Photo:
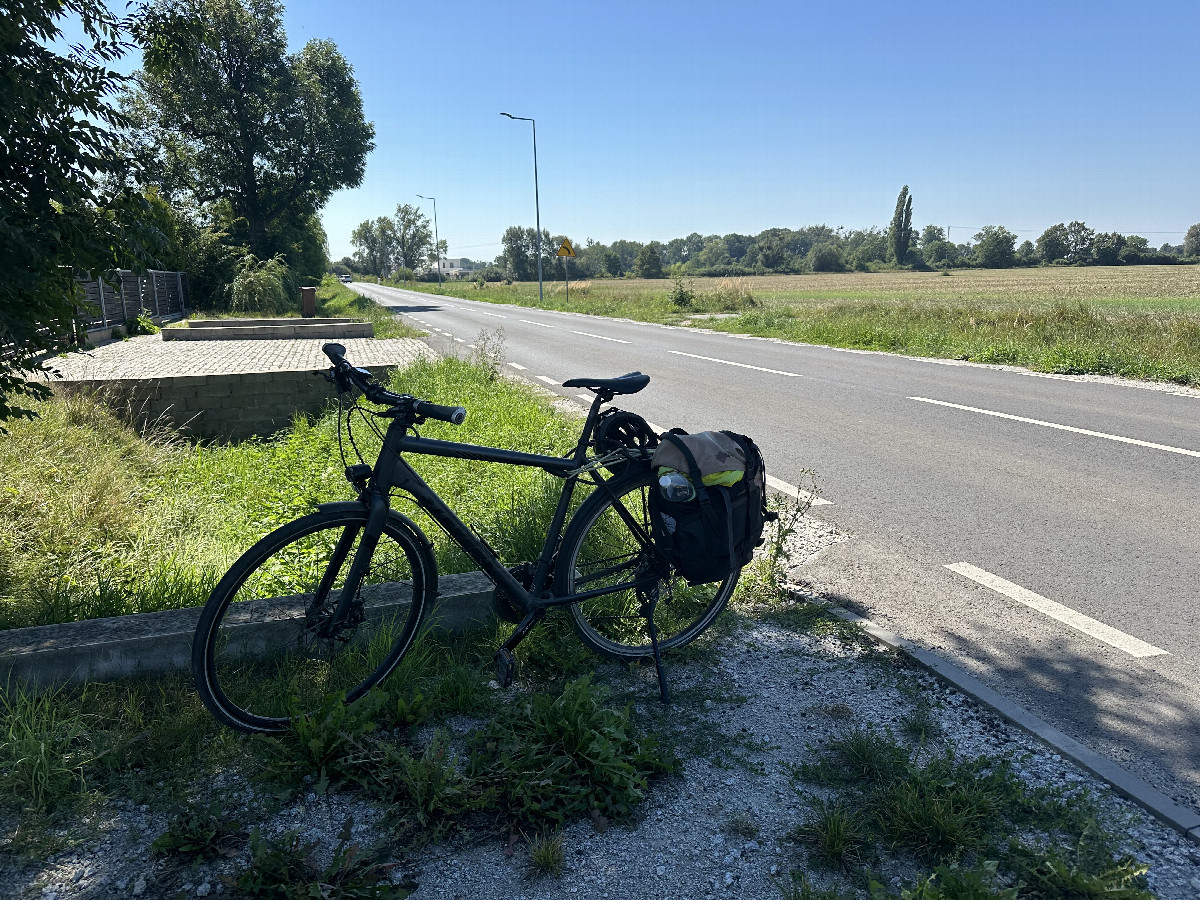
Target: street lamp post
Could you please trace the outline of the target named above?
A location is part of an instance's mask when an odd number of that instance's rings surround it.
[[[421,199],[428,199],[432,201],[434,205],[435,243],[435,256],[437,268],[439,290],[442,285],[442,279],[440,267],[440,240],[438,236],[437,216],[436,205],[436,198],[432,197],[426,197],[423,195],[415,195]]]
[[[542,259],[541,246],[540,210],[540,203],[538,191],[537,159],[536,146],[536,123],[533,118],[519,117],[506,113],[500,114],[514,120],[527,121],[531,122],[533,138],[533,152],[535,183],[535,204],[538,280],[539,284],[539,305],[542,305],[543,293]]]

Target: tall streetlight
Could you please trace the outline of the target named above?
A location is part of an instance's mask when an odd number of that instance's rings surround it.
[[[540,214],[540,203],[538,192],[537,160],[536,145],[536,124],[534,118],[518,117],[505,112],[500,114],[513,120],[527,121],[531,122],[533,137],[533,150],[535,185],[535,203],[538,277],[539,287],[539,306],[543,300],[542,267]]]
[[[436,198],[432,197],[426,197],[423,195],[415,195],[421,199],[428,199],[432,201],[434,206],[435,242],[435,254],[437,269],[439,288],[440,289],[442,285],[442,280],[440,268],[440,241],[438,235],[436,203]]]

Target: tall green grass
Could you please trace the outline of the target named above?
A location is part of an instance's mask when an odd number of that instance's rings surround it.
[[[10,424],[10,434],[0,440],[0,627],[9,628],[202,604],[214,583],[238,555],[264,534],[324,502],[352,497],[338,452],[336,418],[332,411],[312,421],[299,416],[291,428],[272,439],[208,446],[188,444],[161,430],[140,434],[94,398],[74,396],[39,404],[37,420]],[[448,359],[420,362],[392,376],[391,388],[443,403],[464,405],[470,413],[463,427],[429,423],[422,434],[531,452],[562,453],[572,448],[579,426],[554,413],[531,389],[501,379],[493,362]],[[546,532],[557,487],[537,470],[414,456],[413,465],[506,559],[514,563],[533,558]],[[426,522],[442,571],[464,571],[471,563],[431,523]],[[371,464],[380,445],[361,417],[355,416],[355,438]]]
[[[1038,371],[1066,374],[1101,374],[1184,384],[1200,384],[1200,315],[1165,312],[1137,312],[1109,309],[1084,302],[1060,303],[1048,308],[1019,307],[1008,309],[975,305],[953,306],[870,301],[855,303],[840,301],[817,308],[778,306],[711,323],[716,330],[755,334],[817,344],[1021,366]]]

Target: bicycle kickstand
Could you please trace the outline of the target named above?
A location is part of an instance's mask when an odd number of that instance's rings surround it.
[[[659,647],[657,629],[653,616],[659,597],[658,585],[654,585],[649,592],[649,598],[643,600],[641,612],[647,621],[660,691],[661,700],[666,705],[671,705],[669,690],[667,685]]]

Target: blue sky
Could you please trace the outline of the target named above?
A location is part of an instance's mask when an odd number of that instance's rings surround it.
[[[323,213],[333,259],[350,253],[349,234],[361,220],[392,213],[398,203],[425,204],[416,194],[437,196],[439,230],[452,255],[491,260],[506,226],[535,222],[530,125],[501,117],[501,111],[536,118],[542,226],[577,240],[666,240],[691,233],[756,233],[768,227],[887,225],[899,188],[907,182],[914,197],[914,223],[953,226],[952,238],[963,241],[985,224],[1001,224],[1032,240],[1050,224],[1080,218],[1096,229],[1145,234],[1153,245],[1181,242],[1183,230],[1200,219],[1200,67],[1197,63],[1200,1],[1177,2],[837,3],[456,2],[421,3],[290,0],[284,23],[293,48],[315,37],[333,39],[354,67],[377,138],[362,187],[336,193]]]

